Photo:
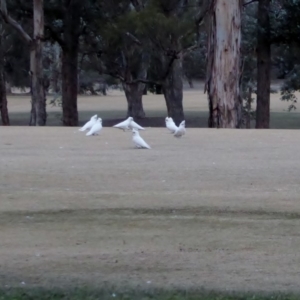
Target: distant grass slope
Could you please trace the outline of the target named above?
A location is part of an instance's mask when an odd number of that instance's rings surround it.
[[[85,123],[90,117],[96,113],[103,119],[103,126],[111,126],[126,117],[127,104],[124,93],[118,90],[110,90],[107,96],[78,96],[79,125]],[[203,93],[202,85],[197,88],[184,90],[184,100],[183,100],[186,123],[187,127],[207,128],[208,114],[207,95]],[[271,129],[300,129],[300,118],[299,111],[288,112],[289,103],[285,101],[281,101],[279,93],[275,94],[271,94]],[[148,93],[143,99],[143,103],[146,114],[146,118],[138,121],[142,126],[149,127],[165,127],[164,120],[167,113],[165,102],[163,95],[155,95]],[[29,121],[30,103],[30,97],[27,95],[17,95],[16,94],[8,96],[8,106],[11,124],[15,126],[27,126]],[[61,126],[61,108],[56,106],[54,108],[49,102],[53,96],[47,95],[48,102],[47,109],[48,116],[47,123],[48,126]],[[252,128],[254,128],[254,121],[252,121]],[[253,107],[255,110],[255,103]]]

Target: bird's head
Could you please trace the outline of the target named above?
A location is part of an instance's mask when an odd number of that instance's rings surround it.
[[[131,121],[133,120],[133,117],[128,117],[128,120]]]
[[[134,129],[132,129],[132,132],[133,136],[138,135],[139,135],[138,130]]]
[[[97,115],[95,115],[90,118],[93,120],[97,120]]]
[[[183,120],[180,124],[181,127],[185,127],[185,120]]]

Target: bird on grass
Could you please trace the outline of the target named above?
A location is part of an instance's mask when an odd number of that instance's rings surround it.
[[[97,115],[93,115],[95,116],[92,116],[88,122],[86,122],[84,126],[79,129],[79,131],[84,131],[89,129],[93,127],[92,126],[96,123],[97,119]]]
[[[118,128],[123,130],[124,131],[132,129],[141,130],[145,130],[145,129],[135,122],[132,117],[128,117],[125,121],[119,123],[113,126],[114,128]]]
[[[175,131],[174,136],[175,137],[179,138],[183,136],[186,132],[185,125],[185,121],[182,121],[179,126],[177,130]]]
[[[136,148],[140,149],[144,148],[142,149],[151,149],[151,148],[144,140],[139,134],[138,130],[134,129],[132,129],[132,131],[133,135],[132,140]]]
[[[165,120],[167,129],[172,133],[175,133],[178,128],[175,123],[171,117],[166,117],[166,119]]]
[[[92,127],[89,132],[87,132],[86,136],[98,135],[102,128],[102,119],[100,118],[98,118],[94,125]]]

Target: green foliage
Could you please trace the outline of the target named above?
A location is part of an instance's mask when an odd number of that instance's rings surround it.
[[[30,77],[29,72],[30,68],[29,61],[29,48],[27,44],[25,44],[18,34],[9,26],[5,24],[4,29],[3,39],[4,59],[4,63],[6,76],[6,80],[13,86],[21,88],[28,87],[30,84]]]
[[[277,70],[279,79],[284,77],[285,81],[281,88],[281,100],[290,102],[289,111],[296,109],[297,97],[295,96],[295,92],[300,90],[300,70],[299,66],[300,62],[298,53],[300,49],[300,0],[288,0],[284,1],[274,1],[271,13],[271,39],[274,44],[273,49],[273,64]]]
[[[256,56],[256,52],[257,21],[256,16],[257,4],[254,4],[247,6],[242,15],[242,33],[241,54],[242,66],[241,89],[241,96],[243,104],[242,109],[243,118],[242,119],[243,125],[246,125],[247,120],[255,120],[255,112],[252,107],[252,103],[256,100],[252,97],[253,93],[256,89],[256,75],[257,71],[256,64],[257,66]]]
[[[147,66],[145,67],[147,63],[147,54],[142,44],[138,26],[138,12],[130,6],[130,1],[114,1],[119,3],[113,8],[109,6],[102,21],[99,21],[97,27],[95,23],[94,32],[87,38],[94,41],[93,49],[92,49],[93,54],[89,56],[90,61],[96,62],[97,66],[97,71],[103,74],[108,74],[117,78],[130,81],[133,79],[140,77],[145,77],[145,71],[147,71]]]
[[[164,51],[172,49],[179,51],[183,48],[191,46],[195,40],[195,31],[193,30],[194,22],[193,11],[187,8],[182,11],[181,6],[181,1],[176,1],[172,0],[159,2],[161,1],[152,0],[147,8],[142,11],[139,15],[139,28],[140,34],[144,34],[148,38],[153,50],[155,51],[159,50]]]
[[[270,13],[271,18],[270,20],[272,25],[271,28],[271,36],[274,43],[287,44],[292,44],[300,42],[300,21],[299,17],[300,13],[300,0],[292,0],[278,1],[278,0],[273,3],[271,12]]]
[[[205,79],[206,77],[206,65],[207,43],[207,35],[206,31],[202,30],[199,34],[199,48],[198,48],[193,51],[192,51],[185,56],[183,61],[183,65],[184,73],[187,78],[196,79]]]
[[[144,48],[150,60],[150,67],[148,71],[148,79],[153,82],[162,82],[165,78],[175,57],[182,54],[185,50],[193,45],[197,44],[197,37],[195,17],[198,12],[197,5],[197,1],[184,2],[177,0],[165,0],[161,1],[155,0],[148,0],[145,8],[137,14],[137,34],[140,35]],[[200,71],[199,75],[199,66],[195,67],[195,61],[193,65],[194,68],[191,67],[193,58],[197,58],[203,73],[205,55],[200,57],[196,51],[188,53],[185,57],[184,65],[185,67],[185,73],[186,77],[193,76],[196,72],[199,77],[203,76]],[[155,90],[155,84],[151,84],[149,90]],[[201,49],[205,49],[204,45]],[[198,70],[194,71],[196,67]]]
[[[290,75],[288,76],[281,89],[281,99],[284,101],[288,101],[292,104],[290,104],[288,110],[291,111],[296,109],[297,98],[294,93],[300,89],[300,65],[296,65],[293,69]]]

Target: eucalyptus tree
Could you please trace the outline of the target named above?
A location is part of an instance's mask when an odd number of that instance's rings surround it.
[[[208,93],[209,107],[209,127],[233,128],[237,128],[241,126],[242,114],[242,106],[240,94],[240,75],[241,77],[240,62],[241,29],[242,0],[211,0],[209,28],[208,59],[207,80],[206,89]]]
[[[1,0],[0,5],[0,12],[4,21],[17,31],[30,48],[30,64],[31,84],[32,104],[30,120],[29,124],[32,125],[42,126],[46,124],[47,115],[46,110],[46,101],[44,89],[43,74],[42,52],[44,33],[44,19],[43,0],[33,0],[33,6],[28,11],[33,17],[33,35],[29,34],[24,28],[21,23],[10,15],[10,12],[7,8],[6,0]],[[22,8],[18,6],[18,2],[8,2],[16,11],[12,11],[17,14]]]

